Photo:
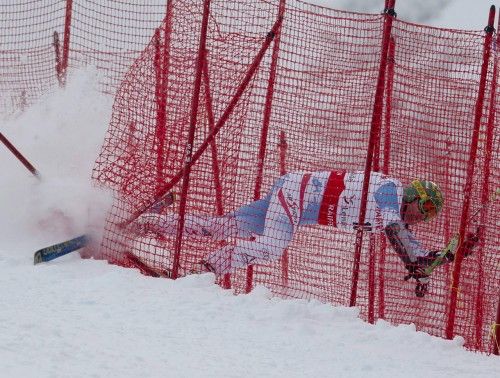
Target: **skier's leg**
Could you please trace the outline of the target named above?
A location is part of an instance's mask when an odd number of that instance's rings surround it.
[[[291,240],[300,221],[305,191],[310,175],[298,174],[290,174],[284,176],[280,184],[275,186],[269,198],[269,205],[266,212],[263,232],[253,240],[237,240],[236,245],[226,246],[207,256],[206,261],[217,275],[230,272],[234,269],[257,263],[265,263],[279,259]]]
[[[207,215],[202,215],[186,214],[184,218],[185,219],[184,228],[184,234],[187,236],[200,236],[211,237],[215,239],[224,239],[237,233],[236,226],[236,221],[231,217],[214,217]],[[148,233],[153,233],[166,236],[168,235],[172,236],[176,235],[179,219],[179,215],[175,213],[158,214],[153,212],[141,215],[129,228],[132,232],[140,235],[144,235]]]

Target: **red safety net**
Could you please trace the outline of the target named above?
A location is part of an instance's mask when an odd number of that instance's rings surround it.
[[[218,277],[218,283],[239,293],[247,292],[256,285],[264,285],[283,298],[312,298],[334,304],[359,306],[362,318],[372,321],[381,318],[396,323],[414,323],[418,329],[443,337],[463,336],[469,349],[491,352],[496,348],[493,327],[498,321],[500,270],[499,266],[498,203],[491,196],[500,185],[499,152],[496,34],[491,32],[446,30],[405,22],[390,16],[337,11],[293,0],[175,0],[149,11],[128,13],[129,18],[112,16],[117,4],[84,6],[74,2],[68,67],[92,63],[107,71],[102,90],[113,91],[119,81],[112,118],[93,176],[98,184],[114,189],[116,195],[98,255],[114,263],[137,268],[148,274],[182,276],[199,269],[199,261],[220,249],[226,250],[253,240],[236,234],[234,225],[221,216],[273,193],[272,186],[284,173],[340,170],[364,171],[369,160],[369,169],[388,174],[406,184],[417,178],[432,180],[440,185],[445,199],[444,211],[435,219],[411,228],[427,250],[441,249],[459,230],[463,236],[482,223],[481,241],[472,255],[434,270],[428,294],[422,298],[415,297],[415,281],[403,281],[407,269],[382,234],[363,233],[359,266],[356,260],[357,232],[328,226],[308,225],[298,226],[289,245],[283,238],[283,226],[273,220],[267,224],[272,247],[286,248],[276,261],[259,263]],[[150,216],[149,229],[136,234],[144,210],[170,189],[178,194],[174,204]],[[259,240],[261,217],[252,212],[250,221]],[[29,80],[10,85],[17,93],[28,85]],[[146,20],[140,33],[130,20]],[[288,175],[280,183],[286,186],[297,176]],[[362,185],[360,180],[357,195],[363,208]],[[262,201],[248,211],[260,212]],[[119,22],[128,28],[108,28]],[[209,218],[220,216],[206,228]]]
[[[102,254],[111,261],[140,268],[147,273],[171,271],[180,275],[188,274],[200,260],[220,248],[242,244],[233,237],[223,241],[193,233],[194,215],[213,216],[229,213],[254,200],[265,197],[282,172],[365,169],[383,43],[384,16],[340,12],[296,2],[256,1],[212,1],[207,22],[205,64],[199,64],[200,34],[203,40],[203,2],[173,1],[164,22],[126,76],[117,94],[110,128],[95,170],[96,179],[119,193],[109,221],[109,231],[103,242]],[[481,84],[485,33],[442,30],[394,20],[383,85],[382,130],[374,154],[373,167],[407,183],[417,177],[439,182],[446,200],[445,210],[436,220],[416,226],[414,231],[427,249],[440,249],[460,228],[475,120],[479,119],[479,142],[470,195],[471,213],[485,200],[483,192],[498,187],[498,131],[486,137],[497,123],[490,105],[495,57],[487,62],[482,88]],[[414,296],[415,283],[402,281],[407,270],[381,234],[364,238],[355,299],[363,317],[372,320],[380,317],[399,323],[414,323],[422,330],[444,337],[449,329],[450,292],[459,290],[453,326],[472,349],[491,350],[493,342],[489,333],[496,316],[500,271],[498,267],[498,217],[492,202],[481,212],[480,221],[487,226],[477,253],[463,261],[459,288],[452,283],[453,265],[438,268],[433,275],[430,293],[422,299]],[[352,293],[356,232],[311,225],[299,227],[280,260],[239,269],[220,282],[238,292],[247,292],[252,285],[263,284],[282,297],[313,298],[336,304],[349,304]],[[169,188],[186,196],[153,220],[163,225],[162,236],[151,233],[138,236],[116,229],[115,224],[132,219]],[[283,24],[259,63],[258,55],[280,14],[284,16]],[[177,223],[171,223],[173,213],[185,218],[181,240],[177,235]],[[278,225],[266,220],[270,235],[281,235]],[[201,153],[194,164],[185,166],[193,151]],[[476,109],[480,92],[485,93],[478,119]],[[246,88],[245,76],[257,65]],[[236,102],[225,123],[225,111]],[[214,129],[217,133],[213,140],[206,139]],[[467,231],[473,231],[473,222],[467,222]]]

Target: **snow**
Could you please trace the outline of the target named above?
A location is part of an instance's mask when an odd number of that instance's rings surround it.
[[[0,284],[2,288],[0,320],[0,369],[4,377],[87,377],[92,376],[115,377],[260,377],[444,377],[493,377],[500,367],[500,358],[469,352],[462,348],[462,339],[446,340],[415,331],[412,325],[393,326],[383,320],[371,325],[360,320],[356,308],[336,307],[314,301],[274,299],[264,287],[258,287],[249,295],[235,296],[213,284],[214,277],[210,274],[191,276],[175,281],[145,277],[136,271],[108,265],[101,261],[81,260],[75,254],[37,266],[32,265],[32,243],[24,241],[15,248],[0,250]]]
[[[82,260],[75,254],[33,267],[33,252],[38,248],[85,232],[88,218],[97,224],[101,223],[109,205],[109,195],[91,187],[89,178],[110,118],[113,99],[97,92],[97,71],[90,68],[71,75],[66,89],[49,94],[19,117],[0,124],[0,130],[40,170],[42,180],[37,180],[1,145],[2,178],[0,198],[0,376],[5,377],[161,377],[311,377],[315,376],[358,377],[491,377],[500,371],[500,357],[465,351],[462,337],[446,340],[416,331],[413,325],[394,326],[384,321],[371,325],[359,320],[357,308],[337,307],[313,301],[281,300],[262,287],[257,287],[251,294],[237,296],[214,285],[212,274],[191,276],[175,281],[146,277],[133,270],[109,265],[102,261]],[[444,1],[448,13],[454,12],[456,17],[433,19],[434,26],[482,30],[490,3],[477,0],[473,9],[470,1]],[[477,7],[486,14],[477,17]]]

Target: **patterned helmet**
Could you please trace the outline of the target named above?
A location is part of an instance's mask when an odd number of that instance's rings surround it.
[[[442,193],[438,186],[434,182],[422,180],[414,180],[409,187],[405,188],[404,191],[403,202],[410,203],[418,199],[418,207],[421,213],[425,215],[425,220],[429,220],[436,216],[442,209],[444,201]]]

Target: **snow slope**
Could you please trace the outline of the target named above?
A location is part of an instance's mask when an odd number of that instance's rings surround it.
[[[392,326],[383,320],[372,326],[359,319],[355,308],[335,307],[313,301],[274,299],[264,287],[258,287],[249,295],[234,296],[214,285],[212,274],[191,276],[175,281],[145,277],[136,271],[108,265],[101,261],[81,260],[76,256],[68,256],[47,264],[32,266],[32,243],[26,240],[19,243],[16,248],[0,249],[0,336],[0,377],[309,377],[455,377],[494,377],[500,370],[500,358],[469,352],[463,349],[461,338],[449,341],[416,331],[412,325]]]

